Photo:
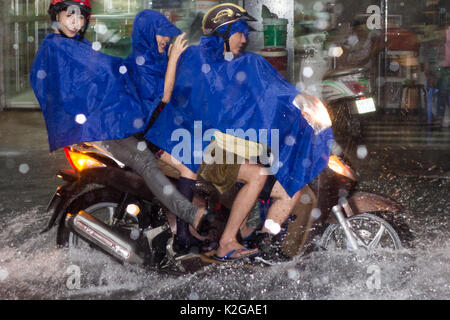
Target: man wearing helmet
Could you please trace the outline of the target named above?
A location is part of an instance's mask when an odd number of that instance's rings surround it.
[[[280,147],[279,154],[275,155],[275,165],[270,166],[271,176],[260,175],[261,166],[250,162],[229,164],[216,163],[200,169],[199,174],[211,182],[221,191],[225,191],[236,182],[245,183],[234,202],[228,222],[215,257],[219,261],[235,260],[255,252],[246,250],[237,240],[236,234],[262,190],[266,198],[271,197],[276,200],[271,206],[262,230],[266,236],[278,233],[281,225],[288,216],[299,197],[303,187],[320,173],[327,165],[332,138],[331,122],[322,103],[317,98],[300,94],[297,88],[289,83],[261,56],[251,53],[241,53],[250,31],[247,21],[255,21],[242,7],[229,3],[224,3],[211,8],[204,17],[202,26],[204,34],[198,45],[189,47],[180,58],[176,81],[171,101],[166,107],[155,124],[146,134],[146,138],[170,153],[178,147],[178,141],[173,141],[170,134],[180,129],[195,133],[200,123],[203,130],[216,129],[222,132],[239,129],[245,131],[253,129],[270,131],[275,130],[279,135],[269,136],[265,144],[272,145],[271,140],[279,140]],[[171,153],[194,172],[198,170],[198,150],[190,150],[190,156]],[[317,110],[326,114],[323,122],[317,120]],[[193,141],[202,145],[202,152],[210,141]]]
[[[206,211],[194,205],[176,190],[169,195],[164,192],[165,186],[172,185],[166,176],[162,173],[152,152],[148,149],[141,151],[137,148],[139,141],[134,135],[143,130],[151,112],[138,94],[130,78],[125,62],[122,58],[110,56],[96,50],[92,46],[84,37],[89,21],[91,9],[90,0],[52,0],[48,11],[53,23],[54,32],[46,36],[37,53],[30,72],[30,81],[43,113],[47,128],[50,151],[69,145],[84,142],[92,142],[110,152],[116,159],[132,168],[141,175],[151,191],[170,211],[184,219],[196,229],[201,229]],[[167,67],[167,49],[163,44],[167,44],[165,37],[178,36],[181,32],[160,13],[154,12],[153,19],[161,21],[160,39],[156,39],[157,45],[153,45],[153,50],[158,52],[162,62],[160,69]],[[173,66],[186,47],[182,37],[177,37],[168,58]],[[164,92],[155,92],[155,96],[166,102],[171,98]],[[173,67],[171,72],[166,78],[174,77],[175,71]]]

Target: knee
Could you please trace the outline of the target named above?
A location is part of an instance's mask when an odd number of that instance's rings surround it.
[[[265,172],[263,167],[259,165],[247,164],[243,164],[240,169],[239,172],[238,176],[238,180],[247,184],[258,185],[263,185],[266,181],[268,176]]]

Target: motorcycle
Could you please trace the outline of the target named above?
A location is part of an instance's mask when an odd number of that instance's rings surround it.
[[[206,265],[218,262],[210,258],[214,251],[183,254],[175,249],[169,214],[162,204],[153,196],[141,177],[109,154],[87,143],[83,143],[64,148],[65,156],[73,169],[61,169],[57,176],[65,182],[58,187],[46,211],[51,217],[44,233],[57,226],[56,243],[60,246],[78,247],[83,243],[100,250],[121,262],[141,265],[158,271],[176,273],[194,272]],[[281,251],[290,258],[318,249],[372,250],[382,248],[399,249],[410,240],[410,232],[402,217],[403,208],[394,201],[382,196],[356,190],[359,175],[338,156],[331,156],[328,167],[304,189],[303,196],[284,225],[281,234]],[[217,240],[226,220],[226,215],[233,202],[237,187],[221,195],[207,181],[199,180],[197,184],[197,195],[203,200],[210,211],[216,211],[212,224],[218,231]],[[162,170],[171,179],[177,179],[177,171],[161,163]]]
[[[352,156],[356,154],[356,147],[361,143],[362,133],[361,123],[374,115],[376,111],[375,101],[373,97],[368,74],[368,69],[363,67],[352,67],[333,70],[326,73],[321,84],[323,98],[329,107],[330,116],[333,123],[333,130],[336,140],[341,146],[345,154]]]
[[[336,68],[336,61],[343,53],[342,47],[334,45],[327,49],[323,49],[329,36],[327,32],[314,32],[297,38],[297,53],[300,62],[297,67],[299,71],[298,84],[303,91],[318,97],[323,100],[328,107],[328,111],[333,124],[333,130],[336,140],[341,147],[344,154],[352,160],[356,154],[356,150],[362,139],[362,132],[361,123],[375,115],[377,110],[368,74],[368,67],[350,67]]]

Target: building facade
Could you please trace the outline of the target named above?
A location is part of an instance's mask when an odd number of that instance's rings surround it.
[[[191,44],[197,43],[201,35],[201,18],[209,8],[220,2],[233,2],[242,6],[259,21],[252,25],[255,30],[251,35],[247,50],[256,52],[267,58],[288,80],[302,89],[320,96],[325,77],[334,70],[363,66],[370,69],[368,82],[382,112],[396,112],[405,108],[410,110],[423,109],[427,99],[436,104],[438,99],[427,96],[427,92],[437,92],[448,95],[450,58],[450,1],[436,0],[280,0],[238,0],[234,1],[182,0],[92,0],[94,17],[87,34],[88,40],[101,44],[101,50],[108,54],[124,57],[130,52],[131,44],[130,36],[134,17],[142,9],[154,9],[163,13],[182,30],[186,32]],[[1,2],[0,53],[0,110],[23,108],[39,109],[29,83],[29,71],[35,55],[43,38],[52,30],[47,11],[51,0],[6,0]]]

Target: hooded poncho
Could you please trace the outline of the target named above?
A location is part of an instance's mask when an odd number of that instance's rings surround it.
[[[120,58],[107,55],[93,49],[88,40],[79,41],[56,34],[50,34],[43,40],[30,71],[30,81],[43,113],[47,128],[50,151],[75,143],[126,138],[143,130],[154,108],[162,96],[164,85],[164,74],[167,67],[167,52],[159,54],[155,34],[172,37],[181,33],[164,15],[152,10],[145,10],[137,15],[133,30],[133,53],[126,61]]]
[[[56,34],[49,34],[43,41],[38,51],[30,71],[30,81],[35,94],[41,107],[47,128],[50,151],[75,143],[103,140],[108,140],[125,138],[140,131],[145,123],[147,115],[142,107],[134,86],[129,78],[128,71],[124,64],[123,59],[106,55],[93,49],[88,40],[78,41]]]
[[[327,165],[333,138],[331,128],[326,129],[317,134],[302,116],[300,110],[292,104],[299,90],[288,82],[261,56],[251,53],[244,53],[229,61],[224,58],[224,40],[216,36],[202,37],[198,45],[189,47],[181,57],[178,65],[176,82],[170,103],[168,103],[153,126],[146,134],[146,138],[171,154],[196,173],[201,162],[204,148],[210,143],[210,129],[217,129],[223,132],[240,129],[244,132],[257,132],[257,137],[246,135],[248,139],[263,143],[271,147],[272,152],[279,148],[271,168],[272,172],[287,192],[291,196],[318,175]],[[230,35],[236,32],[248,33],[248,26],[244,21],[234,22]]]
[[[139,96],[143,101],[148,112],[153,112],[153,111],[162,98],[164,89],[164,79],[168,61],[168,56],[167,54],[169,46],[166,46],[164,53],[159,53],[156,39],[156,35],[166,36],[171,38],[180,35],[181,31],[176,27],[162,14],[156,11],[150,10],[144,10],[136,15],[133,25],[132,38],[132,54],[126,59],[126,63],[131,72],[131,80],[135,83]]]

